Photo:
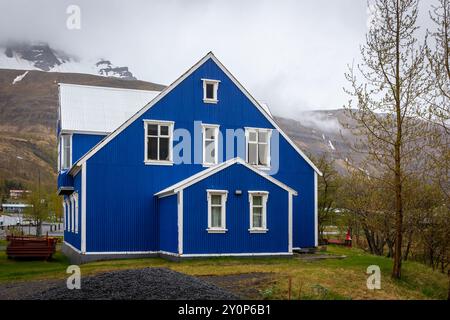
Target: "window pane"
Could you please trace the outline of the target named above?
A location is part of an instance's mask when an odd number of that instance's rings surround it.
[[[147,148],[147,158],[150,160],[158,160],[157,157],[157,142],[158,138],[154,137],[148,137],[147,139],[148,143]]]
[[[254,142],[258,141],[256,139],[256,136],[257,138],[256,132],[252,131],[250,131],[249,134],[249,141]]]
[[[205,128],[205,138],[208,139],[212,140],[215,139],[215,128]]]
[[[258,164],[261,165],[268,165],[268,145],[266,144],[259,144],[258,147]]]
[[[262,131],[258,132],[258,141],[261,142],[268,142],[268,132],[267,132]]]
[[[253,210],[253,228],[261,228],[263,227],[262,222],[262,208],[260,207],[254,207]]]
[[[207,83],[206,86],[206,98],[209,99],[214,99],[214,84],[211,83]]]
[[[158,135],[158,125],[154,124],[148,124],[147,129],[147,134],[150,135],[156,135],[154,136]]]
[[[169,135],[169,127],[164,125],[163,125],[161,126],[160,127],[160,133],[161,135],[165,135],[165,136]]]
[[[222,196],[220,195],[211,195],[211,203],[215,205],[220,205],[221,203]]]
[[[262,196],[259,196],[253,195],[253,205],[262,205]]]
[[[221,207],[212,207],[211,210],[211,227],[219,228],[222,227],[222,219],[221,211]]]
[[[160,139],[159,141],[160,145],[159,148],[160,148],[159,153],[160,157],[159,160],[169,160],[169,142],[170,142],[169,138],[158,138]]]
[[[256,153],[257,149],[257,145],[252,143],[249,143],[248,146],[248,162],[251,164],[257,164],[257,155]]]
[[[208,163],[215,163],[215,142],[213,141],[206,141],[205,144],[205,162]]]
[[[70,136],[66,135],[63,135],[62,138],[62,169],[66,169],[70,167],[70,157],[71,149],[70,140]]]

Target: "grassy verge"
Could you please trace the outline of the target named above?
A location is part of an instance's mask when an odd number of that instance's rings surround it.
[[[404,263],[402,280],[398,281],[390,278],[392,260],[387,258],[369,255],[360,250],[329,246],[328,250],[330,254],[346,255],[347,259],[337,260],[324,260],[307,262],[299,259],[281,258],[215,258],[172,262],[157,258],[102,261],[81,265],[82,275],[88,275],[115,270],[135,268],[156,267],[165,267],[188,274],[198,276],[224,276],[251,273],[258,274],[263,273],[268,276],[262,281],[253,284],[259,293],[259,298],[274,299],[286,299],[288,295],[288,283],[291,278],[291,298],[296,299],[446,299],[448,281],[447,276],[418,263],[408,261]],[[25,280],[66,278],[65,271],[70,262],[58,252],[52,262],[7,260],[3,251],[0,255],[0,282]],[[365,273],[368,265],[378,265],[381,270],[381,290],[368,290],[366,286],[367,277]],[[236,287],[249,285],[236,282]]]

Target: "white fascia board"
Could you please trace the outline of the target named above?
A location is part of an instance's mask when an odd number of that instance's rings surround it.
[[[314,164],[295,144],[284,132],[273,119],[271,116],[260,104],[225,67],[214,55],[211,51],[201,59],[181,76],[159,94],[150,102],[113,132],[95,146],[82,157],[77,162],[75,165],[79,165],[87,161],[93,155],[105,145],[124,130],[127,127],[174,89],[179,84],[189,76],[210,58],[216,63],[219,67],[232,81],[268,120],[280,133],[286,140],[314,170],[316,172],[322,177],[322,173]]]
[[[96,131],[89,131],[77,130],[63,129],[60,131],[60,135],[63,134],[79,134],[96,135],[102,135],[106,136],[106,135],[110,134],[110,132]]]

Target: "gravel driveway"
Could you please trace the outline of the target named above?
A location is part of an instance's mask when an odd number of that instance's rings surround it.
[[[0,298],[41,300],[46,299],[64,299],[90,299],[113,300],[119,299],[129,300],[133,299],[158,300],[174,300],[178,299],[195,300],[207,300],[238,299],[237,296],[220,288],[213,284],[195,277],[187,275],[163,268],[147,268],[136,270],[126,270],[110,272],[88,277],[81,279],[81,290],[71,290],[67,289],[65,281],[35,281],[27,283],[0,285]]]

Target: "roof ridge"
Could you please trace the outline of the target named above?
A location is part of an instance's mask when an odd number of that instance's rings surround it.
[[[88,85],[76,84],[68,83],[64,83],[60,82],[59,84],[58,82],[58,86],[81,87],[91,89],[111,90],[118,91],[128,91],[147,92],[160,92],[163,90],[154,90],[134,89],[122,88],[114,87],[98,86]]]

